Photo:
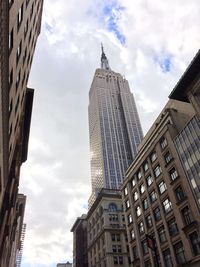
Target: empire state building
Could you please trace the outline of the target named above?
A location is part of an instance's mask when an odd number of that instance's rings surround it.
[[[89,207],[91,207],[99,192],[103,188],[114,189],[118,189],[123,181],[125,172],[131,164],[137,153],[137,148],[143,137],[142,129],[133,95],[130,90],[128,82],[122,75],[111,70],[102,45],[101,64],[101,68],[96,69],[89,93],[89,106],[88,110],[89,114],[89,128],[90,150],[91,171],[92,189],[92,194],[89,200]]]

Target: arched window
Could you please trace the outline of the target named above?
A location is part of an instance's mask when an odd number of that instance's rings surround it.
[[[110,212],[116,212],[117,211],[117,207],[115,203],[110,203],[108,209]]]

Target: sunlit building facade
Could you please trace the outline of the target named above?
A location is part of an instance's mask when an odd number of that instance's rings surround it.
[[[92,194],[89,201],[89,206],[91,206],[98,194],[101,188],[117,189],[123,182],[125,172],[131,163],[137,153],[137,148],[141,141],[143,136],[142,130],[136,106],[133,95],[130,90],[128,82],[122,75],[111,70],[102,46],[101,64],[101,68],[96,70],[90,90],[89,95],[89,132],[90,144],[91,166],[92,190]]]

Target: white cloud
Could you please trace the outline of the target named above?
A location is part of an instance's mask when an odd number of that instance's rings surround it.
[[[124,9],[120,17],[118,26],[127,41],[123,47],[114,33],[108,31],[104,22],[100,20],[98,15],[107,1],[77,0],[49,0],[44,2],[44,8],[42,34],[39,38],[32,68],[29,86],[35,88],[35,92],[28,160],[23,167],[21,182],[21,192],[27,194],[26,220],[27,224],[27,232],[24,253],[24,266],[49,266],[60,261],[66,261],[72,258],[72,236],[69,231],[76,218],[86,211],[84,207],[87,203],[90,193],[89,147],[87,109],[88,103],[88,93],[95,69],[100,66],[100,45],[102,41],[112,69],[126,76],[135,97],[144,130],[146,132],[167,101],[167,97],[175,84],[199,48],[200,6],[197,0],[184,1],[178,0],[158,1],[143,0],[139,1],[119,0]],[[165,55],[171,55],[171,67],[170,72],[164,73],[154,58],[158,57],[161,61]]]

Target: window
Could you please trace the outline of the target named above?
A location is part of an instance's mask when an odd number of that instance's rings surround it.
[[[138,226],[139,230],[140,233],[144,233],[144,226],[143,222],[140,222]]]
[[[157,165],[155,169],[154,168],[154,173],[155,177],[158,177],[162,172],[160,165]]]
[[[115,265],[123,265],[123,256],[113,256],[113,260]]]
[[[111,237],[112,241],[119,242],[120,240],[120,234],[111,234]]]
[[[142,203],[143,203],[143,209],[145,210],[149,207],[147,198],[145,198]]]
[[[134,246],[132,250],[133,254],[133,258],[136,259],[138,258],[138,253],[136,245],[135,248]]]
[[[133,188],[136,184],[136,178],[133,178],[132,181],[132,186]]]
[[[150,260],[148,260],[144,262],[144,267],[151,267],[152,266]]]
[[[135,201],[138,199],[139,195],[137,191],[136,190],[133,194],[133,197]]]
[[[149,169],[148,162],[145,162],[143,166],[145,172]]]
[[[116,212],[117,211],[117,207],[115,203],[110,203],[108,209],[110,212]]]
[[[130,213],[128,216],[128,223],[132,223],[132,215]]]
[[[177,201],[180,202],[185,199],[185,195],[183,190],[181,186],[179,186],[175,189],[175,193]]]
[[[155,191],[152,191],[150,194],[150,200],[152,204],[154,201],[156,201],[157,197],[157,195]]]
[[[166,267],[173,267],[173,264],[170,252],[170,249],[167,249],[163,251],[163,258],[165,266]]]
[[[161,208],[157,207],[153,210],[155,220],[157,221],[161,218],[160,209]]]
[[[130,203],[128,199],[125,203],[126,208],[127,210],[130,206]]]
[[[169,199],[167,198],[168,199],[164,200],[162,204],[163,204],[163,206],[165,213],[169,213],[172,209],[172,205]]]
[[[143,184],[141,184],[139,188],[140,189],[140,193],[143,194],[145,191],[145,185]]]
[[[12,69],[9,75],[9,87],[11,87],[13,82],[13,69]]]
[[[174,247],[175,257],[176,255],[176,260],[178,264],[182,264],[186,262],[186,259],[185,258],[183,245],[181,241],[180,241],[173,246]]]
[[[13,47],[13,28],[9,34],[9,50],[11,53],[11,51]]]
[[[192,233],[189,235],[189,237],[192,248],[194,256],[199,255],[200,253],[200,240],[196,231]]]
[[[136,208],[136,212],[138,218],[141,214],[141,210],[140,206],[138,206]]]
[[[165,182],[163,181],[161,181],[158,186],[160,194],[162,194],[166,191],[167,187]]]
[[[14,0],[9,0],[9,9],[11,7],[14,2]]]
[[[139,181],[142,177],[141,171],[138,171],[137,176],[137,177]]]
[[[193,221],[193,219],[190,211],[188,206],[187,206],[185,207],[181,210],[181,211],[183,219],[185,224],[188,225],[192,223]]]
[[[167,141],[163,136],[160,141],[161,150],[162,149],[164,149],[167,145]]]
[[[125,187],[124,192],[124,194],[125,196],[129,194],[128,193],[127,187]]]
[[[118,253],[116,252],[121,253],[121,245],[112,245],[112,250],[114,253]]]
[[[18,88],[20,81],[21,75],[21,71],[19,70],[16,80],[16,90]]]
[[[20,26],[23,19],[23,4],[22,4],[18,12],[17,20],[18,28],[18,30]]]
[[[174,236],[174,235],[178,234],[179,231],[176,223],[175,218],[174,218],[169,221],[168,222],[168,228],[170,236]]]
[[[151,175],[149,175],[146,179],[147,185],[149,186],[153,183],[153,179]]]
[[[148,248],[146,239],[141,242],[142,244],[143,253],[146,254],[148,253]]]
[[[118,214],[109,214],[109,220],[112,221],[118,221]]]
[[[175,168],[173,167],[169,172],[170,177],[173,182],[178,176],[178,174]]]
[[[16,62],[18,63],[22,50],[22,41],[21,41],[17,49],[16,58]]]
[[[135,238],[135,233],[133,228],[130,232],[131,240],[134,240]]]
[[[157,155],[156,152],[153,152],[150,157],[152,163],[157,159]]]
[[[164,226],[162,226],[158,229],[158,233],[161,244],[162,243],[166,241],[166,237],[165,230]]]
[[[164,156],[166,164],[167,164],[172,160],[172,156],[169,151],[164,155]]]
[[[26,37],[28,30],[28,18],[25,24],[24,31],[24,39]]]
[[[149,215],[145,218],[147,227],[150,228],[152,226],[152,222],[151,215]]]

